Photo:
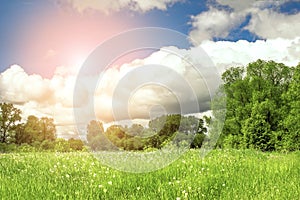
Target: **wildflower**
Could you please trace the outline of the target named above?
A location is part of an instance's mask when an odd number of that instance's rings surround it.
[[[109,181],[108,184],[111,185],[112,185],[112,181]]]
[[[225,183],[223,183],[222,186],[225,187]]]
[[[105,194],[107,191],[107,189],[104,188],[103,191]]]
[[[180,197],[176,197],[176,200],[180,200],[181,198]]]
[[[140,187],[137,187],[137,190],[140,190]]]
[[[66,174],[66,177],[69,178],[71,176],[68,174]]]
[[[97,186],[100,188],[102,188],[104,186],[100,184],[100,185]]]

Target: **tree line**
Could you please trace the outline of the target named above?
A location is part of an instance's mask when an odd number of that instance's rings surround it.
[[[74,150],[83,150],[84,144],[82,140],[72,138],[68,140],[56,137],[56,128],[54,122],[52,118],[44,117],[39,118],[33,115],[28,116],[26,122],[21,122],[21,110],[17,108],[11,103],[0,103],[0,151],[8,151],[16,149],[20,146],[26,150],[53,150],[60,151],[64,152]]]
[[[200,148],[207,132],[207,128],[205,126],[205,122],[203,119],[199,119],[193,116],[183,116],[179,114],[171,114],[158,117],[149,121],[147,128],[139,124],[133,124],[129,127],[127,126],[115,125],[109,126],[105,132],[104,130],[102,122],[94,120],[90,122],[87,128],[87,139],[88,145],[93,151],[102,150],[112,150],[116,149],[129,150],[139,150],[160,149],[169,144],[180,146],[181,145],[190,145],[191,148]]]
[[[191,148],[200,148],[207,132],[204,121],[193,116],[183,116],[179,114],[175,114],[159,117],[149,121],[149,128],[146,128],[139,124],[134,124],[130,127],[117,125],[111,125],[105,132],[101,121],[92,120],[87,126],[87,140],[72,139],[66,140],[56,137],[56,128],[52,118],[45,117],[39,118],[33,115],[28,116],[26,122],[21,122],[21,110],[17,108],[12,103],[0,103],[0,151],[8,151],[4,149],[9,147],[14,149],[20,146],[23,148],[39,150],[52,150],[64,152],[75,150],[83,150],[87,149],[96,150],[112,150],[116,148],[126,150],[140,150],[159,149],[171,142],[175,145],[181,145],[181,143],[190,144]]]

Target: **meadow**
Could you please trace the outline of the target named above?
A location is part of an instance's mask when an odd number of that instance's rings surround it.
[[[115,170],[100,163],[91,153],[85,152],[62,153],[46,152],[16,153],[0,154],[0,199],[85,199],[172,199],[176,200],[185,199],[300,199],[300,152],[284,153],[265,153],[252,150],[214,150],[202,159],[199,155],[199,150],[190,150],[169,166],[159,170],[147,173],[131,173]]]

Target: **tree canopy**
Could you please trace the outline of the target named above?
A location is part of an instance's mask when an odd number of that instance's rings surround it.
[[[223,135],[218,143],[222,146],[226,146],[240,148],[253,148],[265,151],[280,150],[294,150],[299,149],[299,103],[300,99],[299,84],[299,64],[296,68],[288,67],[281,63],[277,63],[273,61],[266,61],[259,60],[249,64],[246,68],[242,67],[238,67],[230,68],[223,73],[222,78],[225,84],[221,86],[226,96],[226,116],[223,131]]]
[[[21,110],[15,107],[14,106],[13,104],[9,103],[0,103],[0,142],[3,143],[8,143],[13,141],[14,139],[15,133],[17,126],[21,119]]]

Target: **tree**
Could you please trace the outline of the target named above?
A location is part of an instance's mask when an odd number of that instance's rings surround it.
[[[20,128],[16,135],[16,143],[19,144],[25,143],[29,144],[33,144],[34,142],[41,143],[46,140],[50,141],[54,141],[56,137],[55,132],[56,134],[56,130],[53,119],[45,117],[42,117],[40,120],[37,116],[30,115],[27,119],[26,123],[19,127]]]
[[[273,61],[265,61],[259,60],[249,64],[246,69],[240,67],[236,68],[230,68],[221,76],[225,84],[220,87],[226,96],[226,112],[223,131],[220,142],[222,145],[240,148],[247,147],[257,148],[263,150],[275,150],[282,146],[284,135],[286,133],[288,120],[286,117],[291,110],[291,99],[296,99],[296,102],[299,102],[299,96],[293,96],[285,95],[286,103],[282,99],[282,95],[286,93],[288,89],[292,91],[297,91],[295,87],[291,88],[291,84],[299,85],[299,80],[294,80],[292,67],[290,68],[281,63],[277,63]],[[212,105],[217,104],[214,101]]]
[[[132,126],[125,132],[129,134],[129,135],[136,136],[141,136],[142,132],[143,132],[144,128],[142,125],[138,124],[132,124]]]
[[[245,147],[250,148],[259,149],[263,151],[270,151],[275,149],[275,145],[274,143],[270,121],[272,119],[268,119],[270,116],[270,109],[275,110],[274,105],[272,105],[270,101],[265,101],[261,103],[255,103],[254,107],[253,105],[251,116],[246,120],[244,125],[242,131],[244,135],[244,139],[243,143]]]
[[[70,138],[68,141],[69,145],[72,150],[78,151],[82,151],[84,147],[84,144],[82,140],[78,139]]]
[[[49,140],[50,141],[54,141],[56,137],[55,132],[56,134],[56,129],[54,124],[54,120],[52,118],[42,117],[39,121],[41,128],[41,133],[39,139],[39,141]]]
[[[294,70],[293,74],[293,78],[289,86],[287,91],[283,96],[284,101],[286,106],[285,109],[286,116],[283,121],[283,125],[285,130],[286,130],[281,136],[283,139],[284,143],[283,145],[285,149],[290,150],[300,150],[300,122],[299,124],[300,118],[300,64],[298,64],[298,65]]]
[[[87,136],[88,146],[94,151],[103,150],[107,150],[112,149],[113,146],[106,136],[104,134],[104,130],[102,122],[94,120],[93,120],[88,124],[87,129]]]
[[[14,138],[15,131],[17,127],[17,123],[21,120],[21,110],[17,108],[15,108],[13,104],[9,103],[0,103],[0,142],[3,143],[7,143]]]
[[[35,116],[31,115],[27,117],[27,120],[25,124],[24,125],[24,129],[23,134],[18,137],[19,139],[20,140],[16,143],[22,144],[20,143],[26,143],[31,144],[35,141],[39,141],[39,136],[41,133],[41,127],[39,121],[39,119]]]

